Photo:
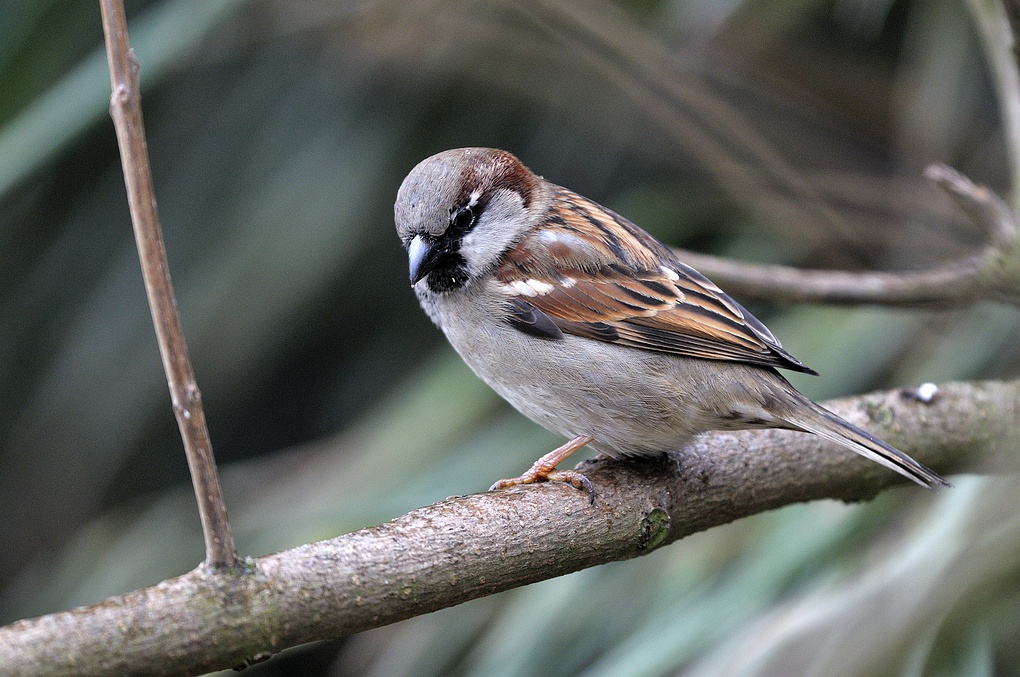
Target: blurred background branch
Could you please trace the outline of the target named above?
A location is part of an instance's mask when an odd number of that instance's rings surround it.
[[[944,165],[930,165],[924,174],[945,190],[985,235],[988,241],[977,253],[923,271],[893,272],[811,270],[779,265],[757,265],[689,251],[677,251],[681,258],[738,296],[777,301],[922,306],[971,305],[981,301],[992,300],[1020,307],[1020,228],[1016,215],[997,194],[982,186],[976,186],[966,177]]]
[[[559,441],[509,411],[463,367],[419,310],[403,278],[405,262],[392,230],[394,188],[418,160],[443,148],[467,145],[505,146],[551,180],[601,201],[676,246],[738,260],[813,269],[885,271],[925,270],[975,253],[988,236],[921,174],[927,164],[942,162],[1015,204],[1015,120],[997,59],[1006,38],[991,41],[973,10],[1002,13],[996,2],[821,0],[801,3],[440,0],[246,1],[135,0],[127,3],[134,46],[142,63],[149,147],[178,299],[217,448],[235,537],[242,554],[274,552],[384,521],[447,496],[481,489],[525,465]],[[190,570],[202,559],[202,543],[137,273],[112,129],[105,116],[107,86],[97,8],[91,3],[19,0],[0,4],[0,450],[0,521],[0,623],[96,601]],[[901,672],[911,665],[951,675],[976,664],[992,674],[1020,664],[1015,524],[1000,512],[995,481],[976,480],[974,488],[937,496],[896,489],[863,506],[817,501],[719,527],[624,565],[607,565],[350,638],[286,653],[254,669],[252,674],[509,675],[654,675],[711,669],[732,647],[749,645],[774,658],[800,655],[789,631],[842,618],[846,643],[859,638],[870,660],[864,668],[821,653],[812,668],[826,674]],[[751,307],[822,379],[796,378],[796,386],[814,399],[931,381],[1018,378],[1020,317],[1013,307],[984,303],[939,310],[759,305]],[[904,616],[872,615],[864,599],[851,600],[856,581],[919,581],[925,559],[950,537],[953,552],[981,553],[980,567],[939,567],[941,595],[924,584],[901,584]],[[890,579],[883,561],[914,567]],[[864,629],[904,641],[873,644]]]

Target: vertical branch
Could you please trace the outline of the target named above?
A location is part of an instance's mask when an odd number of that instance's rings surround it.
[[[180,429],[198,503],[206,547],[207,566],[235,565],[238,560],[228,521],[198,388],[190,361],[172,285],[158,217],[142,119],[137,61],[128,41],[126,18],[122,0],[101,0],[102,17],[111,77],[112,94],[110,108],[116,130],[133,226],[144,282],[175,415]]]
[[[1015,31],[1018,12],[1015,0],[969,0],[967,5],[972,15],[991,73],[992,80],[999,100],[999,112],[1002,117],[1011,177],[1010,192],[1006,199],[1014,210],[1020,205],[1020,73],[1018,69],[1017,38]]]

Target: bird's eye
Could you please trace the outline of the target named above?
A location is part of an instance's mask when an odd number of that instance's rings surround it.
[[[458,232],[464,232],[470,228],[474,221],[475,215],[472,208],[468,206],[464,206],[455,210],[451,213],[450,220],[451,227]]]

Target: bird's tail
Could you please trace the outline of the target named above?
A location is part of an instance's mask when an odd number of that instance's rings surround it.
[[[801,410],[795,418],[788,422],[803,430],[844,446],[867,458],[895,471],[924,487],[933,490],[940,487],[951,487],[949,483],[934,471],[902,452],[804,397],[803,402],[810,411]]]

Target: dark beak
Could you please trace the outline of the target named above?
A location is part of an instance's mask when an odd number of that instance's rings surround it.
[[[412,286],[425,277],[433,268],[435,264],[437,256],[437,249],[424,240],[422,236],[418,235],[411,240],[407,248],[409,260],[409,266],[410,280]]]

